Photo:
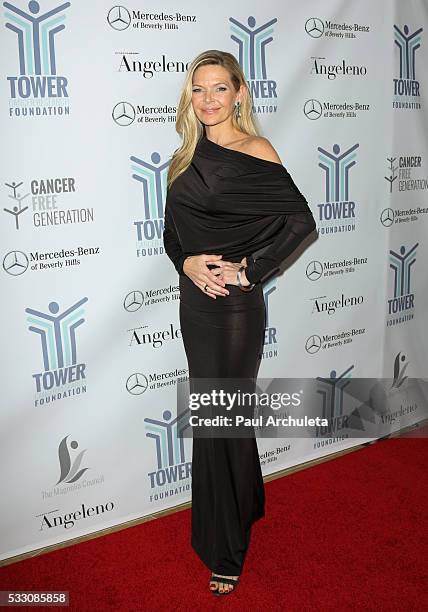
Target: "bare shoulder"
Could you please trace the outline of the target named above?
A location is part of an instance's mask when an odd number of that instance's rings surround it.
[[[255,157],[257,157],[267,161],[270,161],[282,164],[281,160],[277,153],[275,149],[267,138],[260,136],[251,136],[246,139],[244,152]]]

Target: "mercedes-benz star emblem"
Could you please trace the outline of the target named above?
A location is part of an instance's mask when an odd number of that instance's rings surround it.
[[[323,267],[322,263],[316,260],[310,261],[306,268],[306,275],[309,280],[315,281],[322,277],[323,271]]]
[[[131,16],[129,12],[125,7],[121,6],[115,6],[109,10],[107,17],[107,21],[112,28],[120,31],[124,30],[128,28],[131,22]]]
[[[130,103],[122,101],[114,106],[112,113],[112,117],[116,124],[123,126],[127,126],[133,123],[135,118],[136,114],[134,107]]]
[[[24,252],[20,251],[11,251],[6,254],[3,260],[3,268],[8,274],[17,276],[23,274],[27,270],[29,263],[28,257]]]
[[[318,352],[320,350],[322,343],[321,337],[317,335],[311,335],[307,340],[305,346],[306,351],[310,354],[314,354]]]
[[[134,373],[127,378],[126,384],[126,388],[130,394],[137,395],[144,393],[148,387],[148,381],[145,375],[141,373]]]
[[[124,309],[128,312],[134,312],[140,309],[144,303],[144,294],[140,291],[133,291],[128,293],[125,298],[123,303]]]

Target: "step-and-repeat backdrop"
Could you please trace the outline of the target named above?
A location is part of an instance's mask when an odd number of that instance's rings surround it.
[[[177,387],[189,376],[179,324],[179,279],[162,246],[167,165],[180,140],[175,131],[176,109],[187,66],[196,55],[209,48],[229,51],[238,58],[248,80],[261,133],[269,138],[312,209],[320,234],[287,269],[264,284],[267,323],[260,377],[318,377],[325,388],[319,395],[318,415],[330,417],[331,426],[313,438],[258,439],[264,475],[361,443],[364,437],[350,438],[344,426],[345,408],[330,395],[351,378],[390,378],[390,403],[381,411],[372,410],[368,441],[423,419],[423,407],[403,390],[410,378],[426,376],[428,291],[426,284],[428,143],[427,101],[428,15],[426,1],[360,0],[233,2],[218,0],[214,6],[195,1],[110,4],[105,1],[2,1],[1,34],[0,124],[2,145],[1,180],[2,381],[1,386],[1,558],[7,558],[163,510],[191,500],[191,439],[175,440]]]

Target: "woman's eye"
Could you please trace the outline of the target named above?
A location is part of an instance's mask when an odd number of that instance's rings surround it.
[[[222,87],[222,86],[217,89],[224,91],[226,90],[226,87]]]

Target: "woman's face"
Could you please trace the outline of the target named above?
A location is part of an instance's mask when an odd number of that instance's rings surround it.
[[[193,75],[192,88],[192,102],[195,113],[200,121],[204,124],[209,126],[216,125],[223,122],[229,118],[234,111],[234,105],[237,100],[241,100],[241,96],[240,91],[236,92],[231,81],[229,73],[224,67],[216,65],[206,65],[198,67]]]

